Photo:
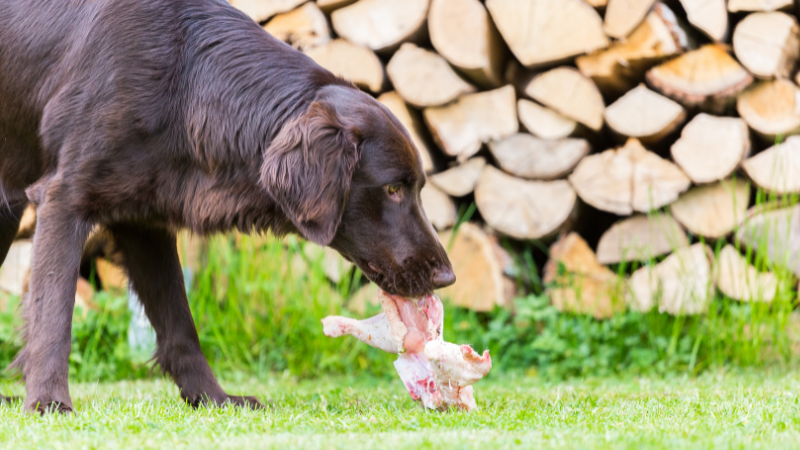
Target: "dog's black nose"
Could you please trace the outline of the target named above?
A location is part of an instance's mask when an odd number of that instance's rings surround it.
[[[454,284],[456,280],[456,276],[451,268],[440,268],[438,269],[434,269],[432,278],[432,282],[434,289],[438,289],[446,287]]]

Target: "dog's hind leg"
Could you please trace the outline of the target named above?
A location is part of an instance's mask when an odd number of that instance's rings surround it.
[[[46,412],[54,410],[62,412],[72,411],[72,406],[68,384],[68,363],[71,346],[71,330],[76,288],[82,249],[92,224],[78,218],[71,208],[66,187],[55,181],[42,186],[41,195],[37,200],[37,228],[34,238],[32,267],[29,293],[23,300],[22,314],[26,322],[23,334],[26,343],[11,366],[21,368],[27,391],[25,408],[30,411]]]
[[[164,229],[117,224],[109,227],[115,242],[122,252],[130,278],[148,317],[156,332],[157,348],[155,359],[162,369],[172,377],[180,389],[181,397],[193,406],[210,403],[220,405],[228,403],[255,408],[263,406],[253,397],[229,396],[220,386],[202,352],[198,336],[188,303],[177,248],[175,235]]]

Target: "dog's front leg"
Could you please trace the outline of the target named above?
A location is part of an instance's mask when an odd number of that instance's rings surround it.
[[[190,311],[178,255],[175,235],[164,229],[118,224],[110,227],[116,242],[123,254],[130,278],[148,317],[156,332],[157,348],[155,359],[162,369],[172,377],[180,389],[182,398],[194,406],[209,403],[220,405],[230,403],[254,408],[263,406],[253,397],[230,396],[220,386],[202,352],[197,332]]]
[[[71,329],[76,287],[82,250],[91,225],[79,219],[69,206],[64,186],[51,182],[39,202],[37,210],[37,228],[34,239],[30,290],[23,302],[23,316],[26,322],[23,335],[27,342],[12,366],[21,367],[26,386],[27,395],[25,404],[26,410],[43,412],[53,410],[67,412],[73,410],[68,385],[68,363],[71,346]]]

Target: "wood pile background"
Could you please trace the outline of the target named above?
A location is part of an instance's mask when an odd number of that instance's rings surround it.
[[[321,0],[229,0],[269,32],[379,99],[406,127],[422,155],[429,182],[421,194],[426,212],[450,253],[459,282],[442,294],[456,303],[482,311],[509,305],[511,297],[542,280],[556,308],[604,318],[627,308],[685,314],[704,313],[715,291],[741,301],[772,301],[779,283],[775,273],[755,269],[747,249],[767,255],[769,267],[800,275],[800,207],[792,205],[787,196],[800,193],[800,136],[800,97],[798,9],[791,0]],[[473,203],[477,209],[452,238],[453,227]],[[757,191],[785,197],[776,202],[756,202]]]

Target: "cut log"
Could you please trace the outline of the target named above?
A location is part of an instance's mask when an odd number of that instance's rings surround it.
[[[611,318],[615,313],[624,311],[625,307],[622,279],[609,269],[598,262],[597,258],[588,245],[577,233],[571,232],[554,243],[550,248],[550,259],[544,267],[544,281],[548,286],[547,293],[554,307],[560,311],[581,314],[589,314],[599,319]]]
[[[351,81],[360,88],[369,90],[374,93],[380,93],[384,86],[385,82],[383,65],[375,53],[369,49],[349,42],[342,39],[337,39],[320,46],[312,48],[305,53],[323,67],[333,73]]]
[[[473,192],[483,169],[486,164],[486,160],[480,156],[469,160],[457,166],[436,174],[430,176],[429,181],[444,192],[454,197],[461,197],[469,194]]]
[[[751,72],[757,77],[769,79],[774,77],[785,78],[790,76],[800,54],[800,28],[795,18],[782,12],[767,12],[765,13],[753,13],[744,18],[736,27],[733,34],[733,46],[737,59]]]
[[[800,205],[789,207],[781,207],[777,204],[768,204],[752,207],[747,213],[747,217],[736,233],[736,238],[739,243],[756,251],[760,257],[765,257],[771,265],[788,270],[800,278]]]
[[[422,114],[436,142],[445,153],[451,156],[457,156],[462,162],[479,151],[482,144],[491,140],[498,140],[518,132],[515,92],[513,86],[509,85],[495,90],[462,96],[456,102],[445,106],[426,108]]]
[[[800,133],[800,89],[790,81],[781,79],[757,83],[752,87],[741,94],[737,101],[737,109],[739,114],[756,133],[768,142],[774,142],[777,136],[786,136]]]
[[[519,61],[528,68],[551,65],[566,61],[576,56],[609,46],[609,42],[602,28],[602,20],[598,13],[583,0],[486,0],[486,6],[505,41]]]
[[[711,282],[710,251],[704,244],[700,243],[680,249],[655,266],[643,267],[634,272],[629,281],[628,292],[628,303],[632,310],[646,312],[658,305],[659,311],[675,315],[692,315],[705,313],[713,297],[713,286]]]
[[[686,112],[681,105],[648,89],[643,85],[639,85],[605,109],[605,120],[609,127],[616,133],[624,137],[634,137],[646,144],[655,143],[675,130],[685,120]]]
[[[369,283],[361,287],[353,294],[351,296],[347,303],[347,309],[360,317],[364,317],[366,315],[368,306],[379,307],[381,306],[380,298],[378,295],[380,288],[373,283],[369,282]]]
[[[715,282],[720,291],[730,298],[746,302],[772,302],[777,292],[778,281],[774,274],[767,272],[759,272],[731,245],[726,245],[719,254],[715,262],[714,272]]]
[[[753,77],[719,45],[705,45],[697,50],[689,52],[650,70],[647,74],[647,83],[663,94],[690,108],[698,108],[705,111],[720,113],[727,111],[734,102],[738,94],[753,82]]]
[[[409,107],[396,92],[392,91],[383,94],[378,97],[378,101],[385,105],[397,118],[409,133],[414,144],[420,153],[422,161],[423,169],[426,173],[434,170],[434,165],[431,156],[431,150],[423,137],[425,134],[424,126],[418,112]]]
[[[645,18],[645,17],[657,0],[608,0],[604,20],[604,30],[608,36],[618,39],[626,38]]]
[[[5,259],[0,267],[0,290],[16,296],[21,296],[24,291],[25,279],[31,268],[31,263],[33,248],[33,241],[28,239],[23,239],[13,242],[9,249]]]
[[[791,136],[784,142],[774,146],[744,161],[743,167],[749,178],[758,186],[768,191],[779,195],[800,193],[800,145],[800,136]]]
[[[303,252],[307,259],[312,263],[317,263],[321,264],[326,277],[334,283],[339,283],[349,274],[354,264],[344,259],[336,250],[329,247],[322,247],[311,242],[305,242],[303,245]]]
[[[630,215],[633,211],[646,212],[665,206],[677,199],[680,193],[689,188],[690,181],[682,171],[672,163],[647,150],[635,139],[630,139],[623,147],[588,156],[583,159],[569,177],[570,182],[582,200],[598,209],[620,215]]]
[[[551,108],[568,118],[572,119],[587,126],[592,130],[599,131],[603,125],[603,114],[605,107],[602,96],[597,88],[591,80],[583,76],[578,70],[568,67],[560,67],[546,72],[537,76],[530,81],[524,89],[524,93],[542,104]]]
[[[599,10],[605,10],[606,6],[607,6],[608,0],[587,0],[587,3],[593,7]]]
[[[475,201],[483,219],[493,228],[504,234],[517,239],[539,239],[551,237],[566,225],[576,208],[576,194],[568,182],[563,180],[551,181],[528,181],[513,177],[491,166],[486,165],[475,189]]]
[[[452,199],[445,193],[434,186],[433,183],[428,183],[422,189],[420,193],[423,208],[427,217],[431,223],[437,230],[442,231],[448,229],[454,225],[456,220],[456,208]]]
[[[338,35],[358,45],[362,45],[380,53],[391,53],[403,42],[412,42],[421,40],[426,36],[427,30],[425,26],[429,0],[361,0],[353,4],[336,10],[331,15],[332,26]]]
[[[357,0],[317,0],[317,4],[322,11],[327,14],[331,14],[335,10],[349,5],[355,2]]]
[[[674,21],[666,20],[661,13],[669,10],[660,4],[648,14],[644,22],[623,41],[618,41],[608,48],[594,53],[576,58],[577,67],[583,75],[590,77],[605,95],[615,98],[635,87],[643,78],[646,71],[654,65],[669,57],[681,53],[688,41],[684,31]],[[668,16],[673,17],[671,10]]]
[[[629,261],[648,261],[658,256],[670,253],[679,248],[687,247],[689,242],[684,231],[676,221],[668,214],[657,213],[650,215],[638,215],[619,221],[603,234],[598,244],[597,251],[598,261],[602,264],[614,264]]]
[[[122,267],[111,262],[103,258],[99,257],[95,259],[95,266],[97,275],[104,290],[109,291],[124,292],[128,290],[129,286],[129,280],[126,272]]]
[[[707,185],[695,187],[683,195],[669,207],[676,220],[693,234],[710,239],[720,239],[731,233],[736,227],[744,219],[748,205],[750,192],[748,184],[741,180],[727,180]]]
[[[517,104],[519,120],[527,131],[542,139],[553,140],[565,138],[575,133],[578,128],[577,122],[571,119],[567,118],[555,111],[531,101],[524,99],[520,99]]]
[[[790,9],[793,3],[793,0],[728,0],[728,10],[731,12],[736,12],[745,11],[749,12],[756,11],[765,11],[767,12],[785,9]]]
[[[590,144],[584,139],[567,138],[559,140],[544,140],[525,133],[519,133],[500,141],[489,142],[489,148],[496,161],[503,170],[513,175],[524,178],[539,180],[551,180],[564,177],[570,173],[582,158],[590,152]]]
[[[324,14],[314,2],[309,2],[298,8],[288,13],[276,15],[263,27],[268,33],[300,50],[305,50],[328,42],[331,38],[330,30]]]
[[[694,183],[708,183],[726,178],[737,169],[745,157],[749,155],[751,147],[747,124],[742,120],[737,118],[717,117],[702,113],[698,115],[683,128],[681,137],[671,148],[671,153],[674,160]]]
[[[688,21],[712,40],[720,42],[725,40],[728,30],[728,17],[725,0],[679,0],[687,14]]]
[[[399,95],[412,105],[421,108],[432,106],[438,106],[452,101],[464,94],[475,92],[475,87],[466,82],[459,77],[444,58],[431,51],[420,48],[410,43],[404,43],[394,55],[387,65],[386,70],[389,78]]]
[[[284,13],[290,11],[308,0],[229,0],[230,4],[244,12],[256,22],[262,22],[277,14]]]
[[[482,87],[489,88],[499,87],[502,83],[502,77],[508,52],[506,46],[483,4],[477,0],[432,0],[428,14],[428,28],[432,45],[439,53],[466,76]]]
[[[36,210],[33,204],[29,204],[26,208],[23,213],[15,239],[26,239],[32,237],[35,231],[37,218]]]
[[[503,276],[504,265],[509,257],[502,248],[476,225],[466,222],[459,227],[452,245],[448,250],[449,257],[452,263],[457,282],[451,286],[439,291],[438,295],[443,299],[448,300],[453,304],[477,311],[491,311],[495,306],[508,307],[516,293],[514,282]],[[452,231],[439,234],[441,243],[450,243]]]

